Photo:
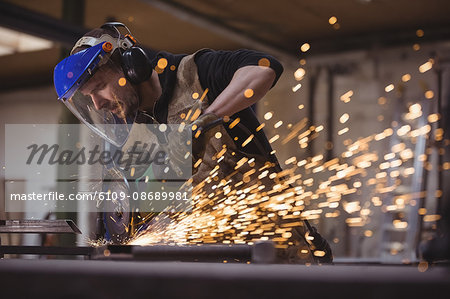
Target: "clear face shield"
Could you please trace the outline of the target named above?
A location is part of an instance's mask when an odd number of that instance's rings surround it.
[[[102,66],[74,93],[72,97],[63,102],[74,114],[81,121],[109,142],[117,146],[122,146],[127,139],[130,127],[135,118],[139,103],[137,93],[134,87],[125,78],[121,69],[110,61],[107,65]]]
[[[55,69],[55,86],[60,98],[73,114],[97,134],[115,146],[121,147],[127,139],[132,124],[135,119],[139,104],[138,96],[135,88],[130,82],[126,80],[122,69],[110,59],[110,55],[105,55],[104,50],[100,48],[96,50],[96,46],[70,56],[67,61],[62,61]],[[61,96],[57,86],[61,87],[63,95]]]

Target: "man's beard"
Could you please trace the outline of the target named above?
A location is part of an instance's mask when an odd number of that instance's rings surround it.
[[[113,99],[112,106],[110,110],[117,116],[123,120],[125,121],[127,116],[126,113],[127,112],[126,109],[125,105],[123,101],[119,99],[119,98],[113,91],[112,96],[113,94]]]
[[[112,92],[113,98],[112,106],[110,110],[117,116],[126,122],[127,117],[134,117],[137,110],[137,102],[138,102],[136,94],[130,94],[130,96],[125,99],[126,98],[120,98],[116,93]]]

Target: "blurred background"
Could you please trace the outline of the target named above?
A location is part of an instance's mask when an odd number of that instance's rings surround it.
[[[94,237],[94,213],[50,214],[33,211],[14,213],[4,213],[5,164],[5,124],[44,124],[77,123],[64,106],[58,102],[53,86],[53,68],[68,52],[79,37],[89,30],[108,21],[124,22],[150,55],[160,50],[176,53],[192,53],[201,48],[230,50],[248,48],[265,52],[279,59],[285,69],[278,83],[255,108],[266,133],[283,167],[299,175],[296,184],[302,188],[306,207],[304,214],[330,242],[337,260],[409,263],[421,258],[420,248],[427,241],[445,233],[450,161],[448,127],[450,87],[450,3],[445,0],[349,0],[333,1],[281,0],[277,1],[195,0],[108,0],[13,0],[0,2],[0,140],[4,145],[0,149],[1,180],[0,189],[0,219],[42,219],[46,217],[72,218],[84,233],[75,239],[52,239],[52,244],[72,244],[85,245],[88,239]],[[41,235],[1,235],[2,244],[40,245],[44,242]],[[24,184],[17,187],[24,192],[28,187]]]

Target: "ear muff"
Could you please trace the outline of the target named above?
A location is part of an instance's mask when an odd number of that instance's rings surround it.
[[[121,65],[123,70],[126,77],[131,83],[135,84],[139,84],[149,79],[152,72],[151,62],[142,48],[134,46],[126,50],[121,53]]]
[[[134,45],[137,43],[136,39],[132,36],[130,31],[124,24],[117,22],[109,22],[101,26],[101,28],[110,27],[117,31],[120,40],[118,48],[120,52],[120,56],[121,66],[124,72],[125,76],[127,80],[134,84],[139,84],[149,79],[152,73],[152,69],[150,60],[147,56],[143,49]],[[119,27],[124,27],[129,33],[124,36],[120,33]]]

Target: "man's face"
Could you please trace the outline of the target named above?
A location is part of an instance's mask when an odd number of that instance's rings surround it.
[[[105,110],[114,114],[122,119],[126,119],[127,116],[133,116],[138,107],[138,98],[135,89],[125,78],[122,71],[119,69],[107,65],[99,68],[92,78],[88,80],[80,90],[83,95],[90,97],[96,110]]]

